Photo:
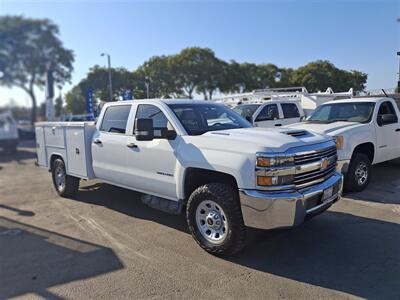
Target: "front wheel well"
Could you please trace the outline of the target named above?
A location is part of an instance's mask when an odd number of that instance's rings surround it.
[[[184,186],[184,203],[186,203],[190,196],[193,192],[195,190],[199,187],[205,184],[210,183],[226,183],[232,185],[237,191],[238,187],[236,180],[232,175],[225,173],[212,170],[203,169],[199,168],[188,168],[185,173]]]
[[[62,156],[58,154],[52,154],[50,158],[50,160],[49,171],[53,170],[52,169],[53,162],[57,159],[61,159],[65,164],[64,160]]]
[[[353,157],[355,153],[361,153],[366,155],[369,159],[371,163],[373,162],[374,158],[375,151],[374,146],[372,143],[368,142],[369,143],[364,143],[357,146],[355,148],[353,152]]]

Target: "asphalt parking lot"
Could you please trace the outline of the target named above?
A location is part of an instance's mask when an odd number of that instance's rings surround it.
[[[0,299],[11,298],[87,299],[96,298],[158,298],[162,299],[183,298],[252,298],[345,298],[400,299],[400,161],[395,161],[374,166],[372,182],[367,190],[358,194],[348,194],[328,211],[295,229],[269,232],[251,231],[249,244],[241,254],[227,258],[213,257],[200,249],[189,234],[183,216],[169,215],[149,208],[140,202],[137,193],[95,182],[84,182],[78,195],[72,199],[58,198],[52,188],[50,174],[34,165],[35,152],[28,142],[13,157],[0,152]]]

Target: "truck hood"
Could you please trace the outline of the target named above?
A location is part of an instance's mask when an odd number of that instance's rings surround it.
[[[234,129],[208,132],[200,136],[190,137],[191,142],[200,148],[228,150],[235,151],[253,153],[261,151],[270,152],[284,152],[290,148],[295,147],[326,142],[329,138],[318,133],[289,128],[274,129],[262,128],[244,128],[242,129]]]
[[[340,134],[345,131],[350,130],[361,127],[365,125],[357,122],[343,122],[343,121],[324,124],[325,123],[312,123],[305,121],[307,122],[295,123],[284,127],[286,128],[304,130],[311,131],[316,133],[328,135],[333,136]]]

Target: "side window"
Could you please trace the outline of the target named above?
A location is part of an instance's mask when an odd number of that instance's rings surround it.
[[[107,108],[104,115],[100,129],[100,131],[118,133],[125,135],[127,122],[131,107],[131,105],[117,105],[115,106],[111,106]]]
[[[172,128],[169,124],[168,120],[164,114],[157,106],[146,104],[142,104],[138,106],[138,107],[135,120],[139,118],[143,118],[147,119],[149,118],[153,120],[154,132],[154,137],[160,137],[161,135],[161,129]]]
[[[378,116],[380,116],[386,114],[392,114],[396,115],[395,109],[394,108],[391,102],[387,101],[385,102],[383,102],[380,107],[378,112]]]
[[[386,120],[384,124],[385,125],[396,123],[398,122],[398,120],[396,112],[391,102],[387,101],[384,101],[379,108],[377,117],[378,119],[382,118],[383,115],[392,115],[393,117],[393,119]]]
[[[257,122],[259,121],[263,121],[279,119],[279,115],[278,108],[276,104],[269,104],[271,105],[266,105],[260,112],[257,117],[255,121]]]
[[[284,117],[285,118],[299,118],[300,116],[300,114],[297,105],[293,103],[282,103],[281,105]]]

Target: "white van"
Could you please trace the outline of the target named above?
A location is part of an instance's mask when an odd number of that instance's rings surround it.
[[[299,101],[293,100],[272,100],[259,103],[247,103],[238,105],[232,109],[241,115],[241,116],[245,118],[255,126],[268,128],[277,127],[299,122],[304,118],[304,112],[301,106]]]
[[[4,150],[9,153],[14,153],[17,151],[17,147],[19,139],[18,132],[17,124],[11,114],[11,113],[6,112],[8,113],[0,113],[0,147]]]

